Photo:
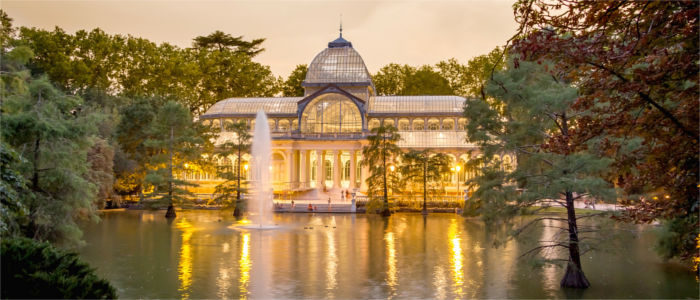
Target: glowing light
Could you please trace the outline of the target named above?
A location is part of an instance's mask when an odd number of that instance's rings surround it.
[[[187,164],[186,162],[184,165],[184,168],[188,168],[189,166],[188,162]]]
[[[665,195],[666,200],[667,199],[670,199],[670,195]]]
[[[249,167],[249,165],[247,164],[244,165],[244,170],[246,170],[247,171]]]
[[[458,173],[461,169],[461,166],[457,165],[455,168]]]
[[[463,288],[464,282],[463,258],[461,246],[461,240],[458,234],[458,225],[455,219],[453,219],[448,229],[448,238],[450,242],[451,246],[450,252],[451,254],[450,261],[452,273],[452,277],[454,292],[457,296],[457,298],[464,298],[465,292]]]
[[[242,237],[243,239],[243,243],[241,249],[241,257],[239,261],[240,276],[239,279],[239,292],[240,290],[239,298],[246,299],[248,295],[248,287],[250,280],[250,272],[252,263],[250,257],[250,233],[244,233]]]
[[[336,278],[338,265],[338,258],[336,252],[337,252],[335,242],[335,231],[326,231],[327,251],[328,251],[326,269],[326,289],[327,293],[326,298],[330,299],[334,298],[333,292],[335,291],[337,284]]]
[[[387,259],[387,285],[389,286],[391,293],[389,299],[395,293],[397,282],[396,256],[395,240],[393,232],[386,232],[384,239],[386,243]]]
[[[181,293],[183,299],[188,299],[192,280],[192,257],[190,240],[194,231],[197,230],[183,217],[175,226],[182,231],[182,243],[178,268],[178,278],[180,282],[180,286],[179,290]]]
[[[391,172],[394,172],[395,170],[395,166],[393,165],[392,164],[389,168]]]

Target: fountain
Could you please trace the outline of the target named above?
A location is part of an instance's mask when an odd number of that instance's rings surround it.
[[[248,211],[249,217],[252,223],[241,227],[255,229],[253,228],[266,229],[277,227],[272,223],[273,203],[273,192],[270,175],[271,149],[271,140],[267,117],[261,109],[257,113],[253,138],[251,151],[252,161],[252,182],[253,186],[248,203]]]

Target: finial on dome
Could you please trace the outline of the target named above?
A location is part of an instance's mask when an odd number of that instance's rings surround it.
[[[341,39],[342,37],[342,12],[340,15],[340,29],[339,27],[340,34]]]

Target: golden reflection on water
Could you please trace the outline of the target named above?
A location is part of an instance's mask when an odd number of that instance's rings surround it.
[[[240,275],[239,278],[239,291],[240,293],[239,298],[244,299],[249,295],[248,287],[250,280],[250,272],[252,264],[250,257],[250,233],[247,232],[242,235],[242,239],[243,243],[241,249],[241,256],[239,262]]]
[[[448,239],[451,245],[450,250],[450,266],[452,273],[452,281],[455,295],[460,298],[464,297],[464,266],[461,243],[461,240],[459,236],[458,224],[456,219],[452,219],[448,231]]]
[[[338,264],[338,260],[336,251],[335,240],[335,231],[330,230],[326,230],[327,252],[328,250],[326,269],[326,298],[334,298],[334,289],[336,288],[337,284],[336,276]]]
[[[387,231],[385,234],[384,239],[386,243],[387,261],[387,284],[390,289],[388,299],[394,296],[396,291],[397,281],[396,256],[395,238],[393,232]]]
[[[231,276],[232,270],[230,261],[227,259],[228,255],[222,255],[219,268],[219,275],[217,278],[217,283],[218,289],[217,296],[222,299],[226,299],[229,298],[228,293],[231,283]],[[222,253],[229,253],[230,246],[228,242],[224,242],[222,245]]]
[[[179,290],[183,299],[189,298],[190,289],[192,281],[192,257],[190,240],[195,229],[187,220],[186,218],[182,218],[175,226],[182,231],[182,242],[178,267],[178,278],[180,282],[180,286]]]

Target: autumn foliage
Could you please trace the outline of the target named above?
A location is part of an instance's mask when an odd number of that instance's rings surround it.
[[[514,5],[516,19],[521,26],[510,50],[528,61],[555,61],[556,73],[565,72],[568,80],[578,86],[580,95],[573,105],[575,110],[585,114],[572,131],[572,139],[579,142],[597,139],[599,148],[590,150],[615,160],[608,179],[624,189],[626,196],[620,201],[630,207],[622,218],[629,221],[644,222],[660,219],[670,224],[668,228],[675,241],[665,253],[666,257],[679,257],[687,259],[698,255],[694,241],[698,234],[698,140],[699,116],[698,63],[700,59],[698,32],[699,1],[571,1],[521,0]]]

